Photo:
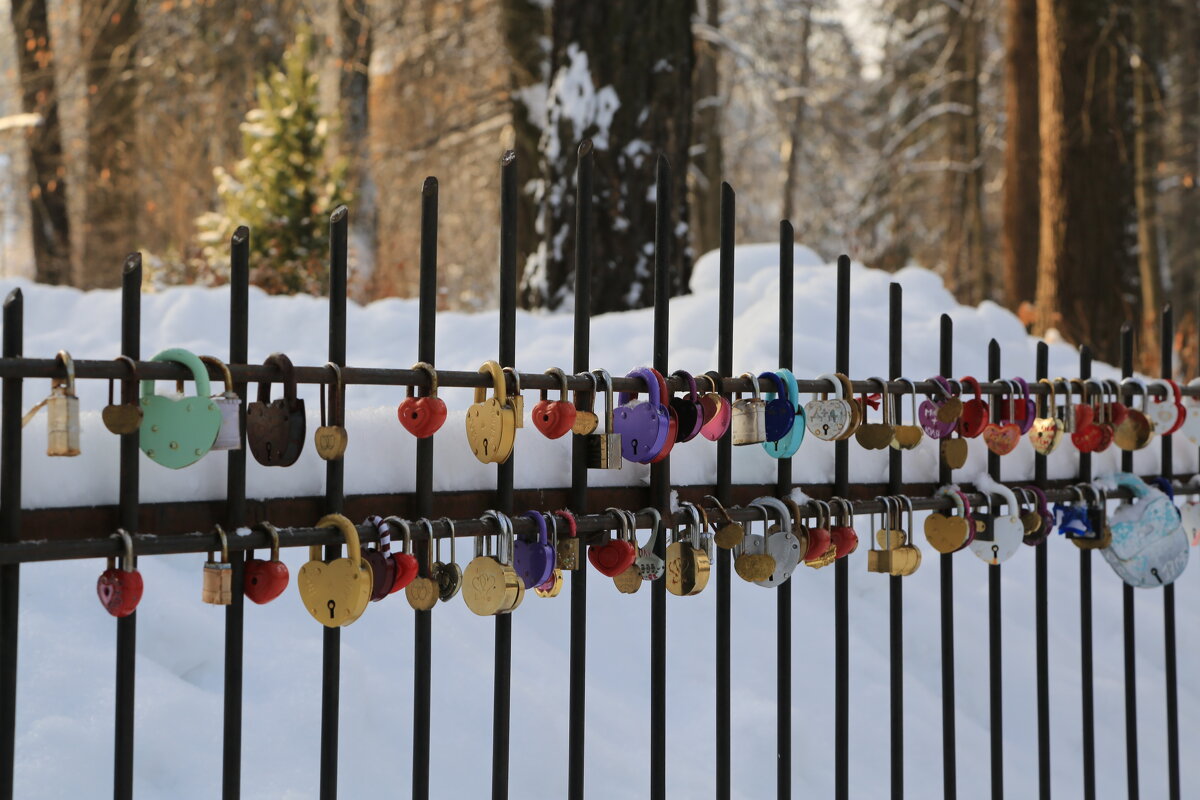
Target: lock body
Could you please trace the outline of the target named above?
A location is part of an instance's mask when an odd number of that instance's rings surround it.
[[[732,417],[730,428],[733,445],[747,445],[761,443],[766,441],[766,429],[765,403],[762,399],[752,398],[738,400],[733,404]]]
[[[240,421],[241,399],[234,393],[226,393],[222,395],[217,395],[211,398],[221,413],[221,424],[211,450],[237,450],[241,448]]]
[[[207,561],[204,566],[202,589],[202,602],[218,605],[229,605],[232,601],[232,565],[226,562]]]
[[[556,569],[572,571],[578,569],[579,565],[580,549],[579,541],[577,537],[561,538],[557,543],[556,550]]]
[[[47,456],[77,456],[80,452],[80,434],[79,401],[76,396],[68,394],[63,386],[55,386],[47,400],[48,426],[48,437]]]

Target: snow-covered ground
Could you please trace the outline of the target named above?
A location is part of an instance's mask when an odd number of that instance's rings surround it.
[[[111,779],[113,624],[94,598],[96,561],[22,567],[17,797],[102,796]],[[210,798],[218,793],[220,769],[223,612],[198,601],[202,556],[152,557],[141,562],[147,589],[139,610],[136,790],[141,797]],[[246,608],[245,798],[316,797],[321,633],[290,592],[269,606]],[[383,789],[404,796],[410,781],[412,612],[402,598],[373,605],[343,636],[340,787],[347,797]],[[589,595],[588,786],[595,797],[642,797],[648,781],[649,592],[620,596],[594,573]],[[905,289],[905,373],[917,380],[936,373],[940,312],[954,317],[956,374],[983,374],[989,337],[1002,344],[1005,376],[1033,374],[1034,344],[1015,317],[995,304],[959,307],[934,274],[913,267],[891,275],[855,265],[852,275],[851,373],[856,377],[886,374],[887,283],[900,280]],[[492,626],[457,601],[434,612],[433,797],[481,795],[489,786]],[[566,779],[568,591],[555,600],[528,599],[514,617],[512,796],[559,795]],[[668,780],[672,797],[707,796],[713,780],[714,591],[668,603]],[[800,570],[794,578],[794,779],[797,795],[831,797],[833,753],[833,570]],[[774,788],[774,593],[734,581],[734,796],[763,797]],[[887,784],[888,637],[886,579],[866,573],[863,555],[851,560],[851,796],[882,796]],[[931,560],[905,583],[906,781],[911,797],[933,797],[941,791],[938,575]],[[1013,797],[1032,796],[1037,784],[1032,551],[1025,551],[1004,566],[1006,786]],[[989,774],[985,568],[965,553],[957,558],[958,782],[962,797],[983,797]],[[1056,537],[1049,546],[1054,795],[1080,796],[1077,549]],[[82,381],[83,456],[51,460],[43,454],[44,415],[26,428],[24,506],[109,503],[115,500],[117,441],[99,423],[106,385]],[[119,351],[119,292],[81,292],[6,280],[0,290],[21,286],[26,295],[26,355],[46,357],[65,347],[77,358],[111,358]],[[352,386],[348,393],[347,492],[411,491],[414,441],[394,419],[400,388]],[[1095,558],[1096,711],[1100,798],[1125,792],[1120,582]],[[224,357],[228,324],[227,290],[181,288],[143,297],[143,356],[173,345]],[[776,366],[776,245],[750,245],[737,251],[735,368],[753,372]],[[1166,793],[1161,592],[1138,592],[1138,660],[1142,790],[1148,798]],[[327,311],[320,298],[273,298],[251,290],[250,359],[282,349],[299,365],[325,362]],[[806,249],[796,248],[796,371],[807,376],[832,371],[835,271]],[[348,362],[356,366],[407,366],[416,360],[416,301],[387,300],[349,310]],[[711,253],[698,262],[690,295],[671,302],[671,365],[702,373],[716,363],[717,258]],[[462,421],[470,390],[444,389],[451,415],[436,441],[435,489],[490,487],[495,471],[469,456]],[[593,363],[621,374],[649,360],[652,326],[649,310],[599,316],[593,323]],[[496,315],[439,314],[438,368],[471,370],[495,354]],[[178,473],[143,460],[141,495],[146,502],[221,497],[226,457],[217,453]],[[1185,744],[1200,736],[1198,684],[1187,667],[1200,652],[1191,610],[1200,602],[1200,579],[1187,572],[1178,587],[1181,736]],[[520,313],[517,367],[528,372],[571,363],[571,316]],[[518,486],[565,486],[569,446],[526,428],[517,437]],[[323,464],[309,446],[295,467],[273,471],[249,462],[248,489],[252,497],[320,494]],[[716,447],[699,440],[674,450],[671,475],[678,485],[713,480]],[[830,481],[834,448],[809,437],[794,461],[798,485]],[[735,481],[771,482],[776,463],[758,448],[737,448]],[[852,447],[851,480],[884,480],[887,457]],[[904,457],[906,479],[935,479],[937,450],[928,442]],[[1006,481],[1030,476],[1033,453],[1025,440],[1002,464]],[[595,484],[645,484],[649,469],[628,463],[621,472],[593,474]],[[1059,344],[1050,349],[1051,374],[1075,374],[1077,353]],[[1048,462],[1052,478],[1074,475],[1075,453],[1065,444]],[[1137,472],[1157,472],[1157,447],[1136,455]],[[1177,471],[1196,470],[1197,451],[1177,446]],[[1200,766],[1184,758],[1184,793],[1200,784]],[[963,480],[984,468],[983,446],[975,441]],[[49,382],[25,381],[27,405],[43,397]],[[1114,451],[1094,458],[1097,474],[1117,467]],[[315,428],[318,395],[302,388]],[[306,554],[287,552],[293,576]]]

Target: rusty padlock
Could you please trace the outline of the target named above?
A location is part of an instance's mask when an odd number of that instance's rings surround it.
[[[50,395],[30,409],[21,420],[23,428],[44,405],[47,409],[48,420],[47,424],[48,436],[47,456],[77,456],[80,452],[80,434],[79,401],[75,393],[75,378],[73,361],[67,351],[61,349],[56,356],[56,360],[62,363],[66,371],[66,378],[53,377]]]
[[[297,460],[303,448],[306,432],[304,401],[296,397],[296,383],[293,364],[284,353],[274,353],[265,360],[264,366],[275,366],[281,371],[284,394],[282,398],[270,400],[271,384],[269,380],[258,382],[258,401],[250,403],[247,409],[247,435],[251,451],[257,461],[264,466],[288,467]]]
[[[201,601],[209,604],[222,605],[229,605],[232,601],[232,567],[228,559],[228,544],[226,534],[218,524],[215,528],[215,534],[220,541],[221,558],[219,562],[214,560],[214,551],[209,551],[207,561],[204,565]]]

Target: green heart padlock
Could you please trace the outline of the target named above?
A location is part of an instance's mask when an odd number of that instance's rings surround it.
[[[187,367],[192,372],[197,394],[176,399],[154,394],[154,380],[142,380],[141,385],[141,406],[143,418],[140,430],[140,447],[150,459],[166,467],[178,469],[192,465],[211,449],[222,423],[221,412],[209,396],[210,384],[205,367],[197,356],[183,349],[171,348],[158,353],[150,360],[179,363]]]

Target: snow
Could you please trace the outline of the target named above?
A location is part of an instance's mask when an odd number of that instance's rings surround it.
[[[94,796],[111,782],[114,626],[95,599],[96,560],[22,566],[16,797]],[[136,794],[141,797],[210,798],[219,793],[224,612],[198,602],[203,555],[145,558],[146,594],[138,613]],[[321,631],[289,592],[268,606],[246,606],[243,796],[249,799],[315,798],[319,761]],[[402,598],[373,605],[342,637],[340,791],[347,797],[410,784],[413,616]],[[644,797],[648,780],[649,590],[626,597],[592,571],[589,590],[587,782],[595,797]],[[1004,375],[1033,374],[1035,345],[1012,314],[997,306],[958,307],[935,274],[911,267],[893,275],[852,266],[851,374],[886,375],[887,295],[892,279],[905,286],[905,373],[917,380],[936,373],[940,312],[954,316],[956,373],[982,375],[989,337],[1003,345]],[[432,797],[485,796],[489,783],[493,624],[454,602],[434,611]],[[555,602],[529,596],[513,618],[512,797],[560,794],[566,780],[568,589]],[[714,590],[668,603],[667,776],[671,797],[708,796],[713,782]],[[793,578],[794,786],[797,796],[833,796],[833,570],[800,569]],[[764,797],[774,790],[775,593],[733,582],[733,796]],[[851,797],[883,797],[888,782],[888,580],[867,573],[861,552],[850,561]],[[905,581],[906,785],[912,797],[936,797],[941,785],[938,572],[930,549],[922,569]],[[1003,567],[1005,784],[1012,797],[1033,797],[1037,780],[1033,553],[1022,551]],[[980,797],[989,778],[986,567],[970,554],[956,559],[958,785],[964,797]],[[1056,797],[1079,796],[1078,575],[1076,549],[1056,536],[1049,545],[1053,786]],[[118,442],[99,423],[107,386],[89,380],[78,386],[84,410],[82,457],[50,460],[43,454],[44,414],[25,430],[25,507],[114,502]],[[120,296],[116,291],[80,291],[8,280],[0,290],[21,286],[26,298],[25,354],[47,358],[65,346],[76,358],[110,358],[118,352]],[[414,443],[393,416],[404,391],[395,387],[351,386],[345,485],[350,493],[411,491]],[[1098,797],[1124,794],[1123,686],[1120,582],[1098,557],[1093,561]],[[177,288],[143,296],[143,356],[171,346],[227,356],[228,296],[226,289]],[[739,373],[775,367],[777,245],[747,245],[737,251],[735,367]],[[1161,593],[1137,592],[1141,788],[1147,798],[1166,795]],[[250,357],[256,362],[281,349],[298,364],[325,363],[327,310],[321,299],[273,297],[251,290]],[[796,373],[809,376],[833,370],[835,270],[806,248],[795,248]],[[393,299],[349,308],[348,363],[357,366],[407,366],[416,360],[416,302]],[[671,364],[699,373],[716,365],[717,256],[710,252],[696,263],[692,294],[671,301]],[[450,417],[436,440],[435,489],[491,487],[496,471],[469,456],[462,425],[471,390],[446,388]],[[593,362],[621,375],[650,357],[651,313],[647,310],[597,316],[592,327]],[[438,368],[472,370],[495,353],[496,313],[439,313]],[[222,497],[226,456],[212,453],[194,467],[174,473],[143,459],[141,491],[144,502]],[[569,314],[518,314],[518,367],[525,372],[570,363],[572,322]],[[515,454],[518,486],[563,486],[567,480],[567,441],[548,442],[528,426],[519,432]],[[250,498],[322,493],[324,466],[309,446],[294,468],[247,467]],[[672,457],[672,480],[679,485],[713,481],[716,447],[701,440],[679,446]],[[1178,585],[1180,665],[1200,658],[1192,608],[1200,607],[1200,582],[1187,573]],[[798,488],[831,480],[833,447],[809,437],[793,462]],[[758,447],[734,448],[735,481],[773,482],[776,464]],[[1180,672],[1181,741],[1200,738],[1198,687],[1186,668]],[[887,457],[851,446],[851,480],[883,481]],[[928,441],[904,457],[906,480],[934,480],[937,451]],[[620,471],[592,473],[594,485],[648,483],[648,468],[628,464]],[[1005,481],[1028,477],[1033,462],[1028,444],[1002,460]],[[1051,374],[1074,375],[1078,355],[1064,344],[1050,347]],[[1051,477],[1074,475],[1075,455],[1067,444],[1049,459]],[[983,471],[985,451],[974,441],[962,482]],[[1196,469],[1196,450],[1177,446],[1177,471]],[[49,381],[25,381],[27,407],[47,392]],[[1184,787],[1200,784],[1200,763],[1183,759]],[[1138,472],[1156,472],[1157,448],[1136,455]],[[1094,457],[1097,475],[1117,467],[1115,452]],[[307,554],[294,549],[283,554],[294,576]],[[310,428],[317,425],[317,394],[306,387]]]

